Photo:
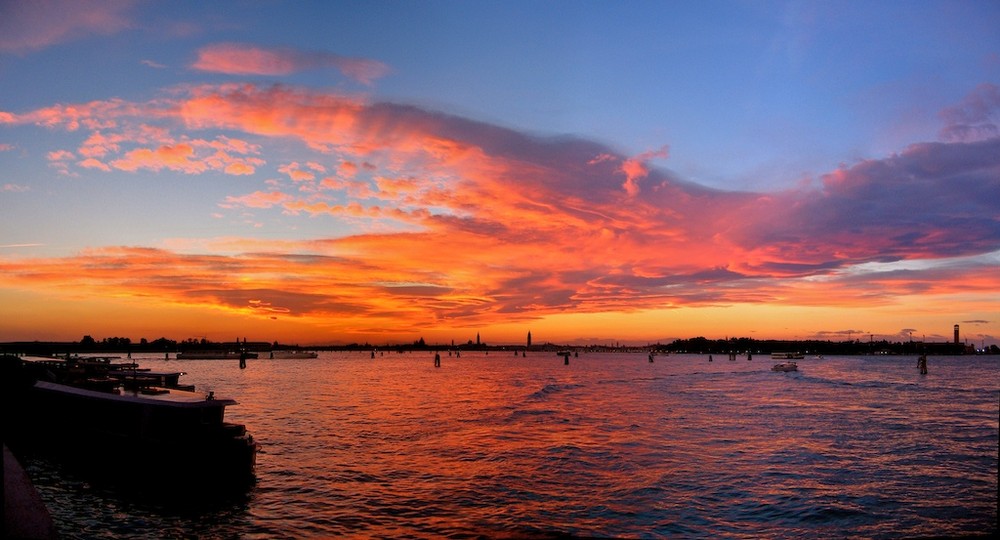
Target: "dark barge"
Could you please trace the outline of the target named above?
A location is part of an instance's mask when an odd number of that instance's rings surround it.
[[[79,358],[30,360],[7,356],[3,358],[5,375],[15,374],[4,381],[10,432],[4,439],[30,452],[51,455],[73,467],[109,480],[145,484],[166,494],[199,491],[203,493],[244,491],[254,484],[256,457],[259,447],[243,425],[224,422],[225,408],[237,402],[193,391],[193,387],[176,384],[181,373],[155,373],[141,370],[134,364],[113,364],[110,358]]]

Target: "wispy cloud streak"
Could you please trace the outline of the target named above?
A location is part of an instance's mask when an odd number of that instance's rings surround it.
[[[0,2],[0,51],[20,53],[41,49],[91,34],[108,35],[134,26],[130,14],[136,2],[132,0],[35,0],[23,2],[13,1]]]
[[[369,84],[388,73],[388,67],[379,61],[363,58],[347,57],[324,51],[306,51],[289,48],[266,48],[254,45],[234,43],[221,43],[207,46],[198,51],[198,57],[191,67],[197,70],[237,75],[257,75],[280,76],[308,70],[333,68],[339,71],[345,76],[362,83]]]

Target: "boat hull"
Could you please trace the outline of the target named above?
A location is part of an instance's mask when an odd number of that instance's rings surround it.
[[[200,493],[209,496],[244,493],[255,483],[256,456],[259,446],[241,425],[224,423],[224,409],[236,401],[208,399],[202,394],[166,388],[102,391],[43,381],[38,381],[20,388],[16,395],[18,405],[8,426],[9,430],[7,439],[16,450],[48,456],[94,479],[151,487],[158,495],[175,498],[197,486]]]

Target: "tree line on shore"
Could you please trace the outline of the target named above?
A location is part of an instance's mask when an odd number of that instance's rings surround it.
[[[760,340],[749,338],[710,339],[703,337],[675,340],[668,344],[626,345],[571,345],[546,343],[529,347],[522,345],[489,345],[471,340],[463,344],[440,344],[428,343],[422,338],[411,343],[378,345],[366,343],[304,347],[273,342],[251,342],[245,341],[216,342],[203,338],[178,341],[163,337],[152,340],[142,338],[137,343],[126,337],[109,337],[98,340],[89,335],[76,342],[59,342],[27,341],[0,343],[0,352],[46,355],[73,353],[172,353],[192,351],[227,350],[265,351],[270,350],[319,350],[342,351],[378,350],[389,351],[424,350],[538,350],[645,351],[661,353],[724,354],[731,353],[769,354],[773,352],[800,352],[806,354],[833,355],[909,355],[929,354],[948,355],[975,354],[1000,354],[1000,348],[993,344],[981,350],[959,343],[938,343],[913,341],[861,340],[832,341],[810,340]]]
[[[857,340],[834,341],[812,340],[759,340],[747,337],[712,340],[702,337],[686,339],[678,339],[667,345],[656,345],[655,350],[673,353],[688,353],[719,354],[733,352],[747,353],[798,352],[806,354],[829,355],[911,355],[930,354],[943,355],[982,354],[1000,354],[1000,348],[993,344],[981,351],[961,343],[939,342],[872,340],[867,341]]]

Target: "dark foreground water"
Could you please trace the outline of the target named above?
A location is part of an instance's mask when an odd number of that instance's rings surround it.
[[[432,354],[323,354],[316,360],[253,360],[241,371],[235,361],[139,360],[145,368],[186,370],[184,381],[241,401],[226,412],[229,420],[244,423],[265,448],[258,458],[258,484],[245,499],[192,505],[163,504],[111,490],[36,458],[26,465],[66,538],[227,538],[334,537],[437,538],[594,536],[599,537],[716,537],[879,538],[982,535],[997,533],[998,427],[1000,420],[1000,357],[930,357],[928,376],[919,376],[914,357],[834,357],[802,360],[797,373],[775,373],[765,355],[751,361],[681,355],[657,358],[652,364],[641,354],[582,354],[567,366],[554,354],[533,353],[526,358],[495,352],[442,357],[443,367],[434,369]],[[191,486],[193,494],[208,487]]]

